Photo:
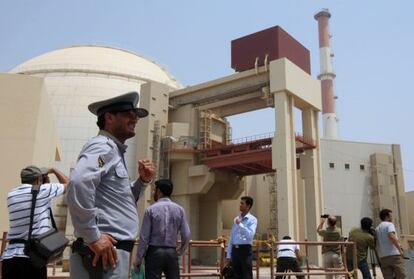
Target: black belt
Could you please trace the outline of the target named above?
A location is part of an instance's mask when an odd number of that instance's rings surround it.
[[[9,239],[9,244],[24,244],[28,241],[27,240],[23,239],[11,239],[10,241]]]
[[[117,240],[117,243],[113,245],[118,249],[120,249],[128,252],[132,252],[132,251],[134,247],[134,243],[136,243],[132,240]],[[78,243],[84,243],[82,238],[79,238],[75,241]],[[77,250],[77,248],[76,248],[72,250]],[[87,247],[85,244],[84,245]],[[78,251],[73,251],[76,252]]]
[[[251,248],[252,245],[248,244],[233,244],[233,248],[239,249],[240,248]]]
[[[175,249],[178,247],[168,246],[161,246],[150,245],[149,244],[148,249],[152,248],[150,249]]]
[[[121,241],[117,241],[117,242],[114,246],[118,249],[120,249],[128,252],[132,252],[132,249],[133,251],[135,241],[131,240],[119,240]]]

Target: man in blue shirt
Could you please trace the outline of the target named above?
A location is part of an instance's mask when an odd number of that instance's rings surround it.
[[[253,198],[246,196],[242,196],[240,203],[240,215],[236,216],[233,223],[230,240],[228,245],[227,256],[227,262],[231,264],[238,278],[243,279],[253,279],[252,266],[252,249],[253,239],[256,232],[257,224],[257,219],[249,212],[253,204]]]

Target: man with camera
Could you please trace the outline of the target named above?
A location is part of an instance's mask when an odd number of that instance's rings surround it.
[[[392,278],[406,278],[405,270],[404,265],[404,253],[396,233],[395,225],[392,222],[393,218],[391,209],[382,209],[379,214],[379,216],[382,222],[377,226],[376,231],[378,249],[378,253],[380,258],[381,266],[381,270],[385,279]]]
[[[356,243],[357,255],[357,264],[362,274],[364,279],[371,279],[370,269],[367,260],[368,252],[368,248],[372,249],[372,252],[374,252],[375,246],[374,232],[372,227],[373,221],[371,218],[365,217],[360,220],[361,228],[352,228],[349,234],[348,240]],[[353,250],[349,247],[347,247],[347,262],[348,270],[354,270],[353,261]]]
[[[343,237],[341,236],[341,232],[336,226],[337,218],[333,215],[326,215],[321,215],[321,221],[317,228],[317,233],[322,237],[324,242],[327,241],[343,241]],[[341,246],[338,244],[334,244],[330,245],[323,245],[322,249],[324,264],[324,268],[342,268],[343,264],[341,256]],[[326,229],[322,229],[324,224],[327,218],[327,225]],[[327,275],[326,278],[331,279],[334,277],[331,275]]]
[[[43,168],[41,169],[32,165],[21,170],[20,176],[22,184],[9,192],[7,200],[9,215],[9,230],[7,238],[9,242],[2,256],[2,279],[24,279],[28,278],[41,279],[47,278],[47,270],[46,266],[38,268],[31,263],[29,258],[24,251],[28,236],[29,230],[32,201],[32,187],[40,185],[38,194],[36,198],[36,209],[35,207],[32,229],[33,227],[32,235],[40,235],[51,229],[49,222],[50,218],[49,208],[51,207],[51,200],[56,197],[61,196],[65,191],[68,181],[67,177],[61,172],[54,168],[47,169]],[[47,174],[54,174],[60,183],[51,183]]]

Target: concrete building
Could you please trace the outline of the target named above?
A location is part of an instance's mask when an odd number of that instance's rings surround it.
[[[11,74],[0,73],[0,116],[3,121],[0,136],[1,155],[0,166],[1,173],[0,180],[0,197],[2,197],[2,202],[0,202],[0,231],[8,231],[8,215],[6,199],[9,190],[20,185],[20,170],[31,163],[40,166],[54,166],[61,158],[61,154],[60,141],[56,130],[55,119],[50,113],[51,109],[49,98],[44,86],[44,81],[42,78]],[[57,220],[58,225],[62,226],[66,219]]]
[[[6,128],[0,137],[2,141],[1,154],[7,154],[2,161],[4,166],[0,181],[3,186],[1,192],[4,198],[10,189],[19,183],[19,175],[18,170],[29,164],[37,164],[57,167],[67,174],[74,165],[81,149],[88,139],[97,134],[96,118],[87,110],[87,105],[95,101],[112,97],[130,91],[140,91],[142,84],[153,81],[165,84],[175,89],[183,87],[163,67],[137,54],[128,51],[110,47],[87,45],[59,49],[33,58],[17,66],[7,74],[1,74],[1,115],[6,119],[14,119],[4,124]],[[135,179],[137,159],[136,154],[137,142],[134,138],[128,141],[129,148],[126,159],[131,176]],[[61,228],[65,229],[67,210],[62,198],[53,212]],[[8,227],[7,218],[1,218],[0,226],[4,232]],[[66,231],[70,235],[73,230],[69,218]],[[1,216],[7,217],[7,211],[2,202]],[[18,110],[17,117],[9,117],[17,114],[15,108],[20,106],[20,101],[23,108]],[[31,129],[27,130],[27,136],[23,132],[29,123]],[[26,149],[29,153],[25,154]]]
[[[182,87],[165,69],[153,62],[137,54],[123,50],[109,47],[89,45],[83,45],[60,49],[35,57],[15,67],[11,72],[21,74],[40,77],[44,78],[45,89],[50,98],[51,106],[57,129],[62,148],[62,160],[57,166],[68,174],[70,169],[75,163],[78,155],[83,145],[88,139],[97,133],[96,119],[87,109],[88,104],[95,101],[112,97],[130,91],[139,91],[142,84],[149,81],[154,81],[171,86],[173,89]],[[135,144],[129,144],[130,149],[126,160],[130,170],[136,169],[135,150]]]
[[[0,76],[1,102],[3,116],[13,115],[11,109],[22,101],[33,101],[33,107],[28,102],[20,122],[10,122],[7,136],[2,135],[1,153],[6,152],[10,159],[19,154],[19,164],[7,166],[8,173],[12,173],[30,163],[48,165],[60,160],[58,167],[68,174],[84,142],[98,132],[95,117],[86,110],[89,103],[133,90],[141,92],[140,106],[148,109],[150,116],[140,121],[136,132],[140,136],[130,140],[126,161],[134,179],[137,159],[150,157],[158,168],[158,177],[170,177],[175,184],[174,197],[187,211],[193,239],[209,240],[227,234],[238,207],[238,198],[245,193],[251,195],[257,200],[252,210],[259,220],[258,238],[266,238],[269,233],[279,237],[289,235],[298,240],[317,240],[316,228],[322,213],[339,215],[344,235],[364,216],[375,217],[380,207],[388,207],[397,213],[398,229],[404,234],[408,234],[408,225],[399,145],[373,144],[336,140],[336,113],[328,109],[322,118],[331,130],[329,139],[319,139],[319,113],[322,109],[321,82],[310,75],[309,51],[279,27],[262,31],[277,37],[277,44],[289,43],[280,49],[296,51],[273,54],[273,49],[255,49],[255,56],[247,58],[243,50],[266,45],[248,41],[239,54],[245,64],[232,63],[237,73],[211,81],[185,88],[160,66],[140,56],[124,50],[95,46],[81,46],[62,49],[36,57],[14,68],[11,73]],[[254,141],[235,144],[231,142],[231,129],[227,116],[269,107],[275,109],[275,134]],[[196,250],[193,256],[207,263],[215,263],[215,253]],[[294,124],[294,108],[301,110],[302,132]],[[17,177],[6,176],[0,182],[11,187],[17,183]],[[315,264],[320,260],[320,253],[315,248],[309,252]],[[147,190],[140,211],[152,200]],[[30,140],[21,128],[31,122]],[[21,152],[20,139],[26,139],[28,152]],[[328,71],[322,80],[332,84],[332,71]],[[69,235],[73,230],[68,218],[66,231]],[[7,228],[6,218],[1,218],[2,228]],[[333,91],[328,91],[326,95],[333,101]],[[65,218],[66,213],[63,208],[58,214]],[[11,188],[3,188],[5,193]]]
[[[408,216],[409,220],[409,224],[410,234],[413,235],[414,235],[414,214],[410,214],[413,212],[414,212],[414,191],[411,191],[406,193],[407,205],[407,211],[409,212]]]
[[[173,125],[170,133],[167,137],[197,138],[202,153],[207,150],[204,158],[198,157],[196,147],[188,146],[184,155],[183,147],[168,149],[171,177],[178,187],[173,197],[190,210],[189,216],[194,236],[200,239],[214,239],[223,234],[222,209],[222,201],[237,198],[246,186],[245,176],[255,164],[259,171],[268,169],[259,163],[270,157],[270,169],[277,169],[277,175],[272,171],[279,193],[276,197],[278,210],[274,226],[278,235],[290,234],[298,238],[301,232],[307,234],[310,239],[316,240],[316,233],[313,229],[317,224],[322,207],[320,180],[318,120],[317,116],[321,106],[319,82],[313,79],[304,71],[285,58],[270,61],[269,66],[249,70],[216,80],[176,91],[170,93],[170,106],[169,125]],[[226,149],[227,141],[225,136],[228,129],[224,117],[231,115],[266,107],[275,106],[276,128],[277,132],[272,138],[268,155],[257,159],[248,157],[255,151],[251,150],[244,152],[240,149],[237,153],[212,155],[208,151],[215,147]],[[302,110],[303,136],[315,141],[315,148],[308,150],[301,158],[301,164],[304,171],[301,174],[301,185],[306,184],[308,191],[299,188],[296,157],[297,147],[293,117],[294,106]],[[187,125],[186,133],[181,134],[173,129],[175,125]],[[214,262],[213,254],[201,254],[200,257],[207,262]],[[307,212],[298,209],[299,199],[307,204]],[[262,97],[268,90],[271,102]],[[260,153],[266,149],[255,150]],[[266,84],[270,84],[270,88],[266,88]],[[202,147],[208,145],[207,149]]]
[[[360,219],[365,216],[372,217],[377,225],[379,222],[378,213],[381,208],[390,208],[394,213],[394,221],[400,234],[411,234],[408,225],[408,212],[410,212],[410,192],[405,195],[401,164],[401,155],[399,145],[320,139],[323,194],[323,214],[333,214],[337,216],[343,233],[345,237],[353,226],[358,226]],[[259,234],[265,234],[271,232],[271,216],[269,188],[270,183],[268,175],[250,176],[246,189],[242,194],[248,194],[260,201],[260,206],[252,208],[260,218]],[[228,211],[237,207],[237,202],[226,202],[226,207]],[[223,220],[225,228],[230,228],[230,220],[228,214]]]

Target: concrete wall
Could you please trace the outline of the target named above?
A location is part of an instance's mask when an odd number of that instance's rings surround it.
[[[96,124],[96,117],[88,111],[87,106],[93,102],[109,98],[132,91],[140,91],[141,85],[150,80],[162,82],[180,87],[177,83],[168,78],[168,74],[154,63],[128,51],[108,47],[90,46],[79,46],[65,48],[50,52],[27,61],[13,69],[13,73],[25,73],[44,78],[44,84],[52,105],[49,111],[55,119],[58,135],[61,141],[62,151],[62,160],[58,165],[67,175],[75,164],[80,151],[87,140],[98,133],[98,128]],[[135,168],[136,162],[135,155],[137,147],[133,138],[126,142],[128,150],[125,156],[127,167],[135,178]]]
[[[60,155],[59,145],[55,127],[54,119],[48,97],[44,90],[44,84],[42,78],[13,74],[0,74],[0,117],[5,120],[2,124],[2,131],[0,134],[0,153],[2,158],[0,162],[0,196],[2,200],[0,203],[0,231],[4,231],[8,230],[8,213],[6,203],[7,193],[13,188],[20,185],[20,170],[27,165],[32,164],[43,166],[54,166]]]
[[[414,191],[409,191],[411,192],[406,192],[407,210],[410,213],[414,212]],[[408,214],[409,228],[409,234],[414,235],[414,214]]]
[[[341,216],[343,234],[346,235],[352,227],[358,225],[361,218],[367,216],[373,217],[373,207],[371,175],[372,165],[371,167],[370,156],[376,153],[380,153],[387,157],[392,156],[392,145],[388,144],[381,144],[321,139],[321,157],[324,212]],[[247,178],[247,186],[245,191],[241,195],[251,195],[255,200],[255,204],[252,211],[258,218],[258,225],[257,236],[261,236],[269,232],[269,204],[270,200],[269,193],[269,186],[265,175],[252,176]],[[231,222],[238,209],[238,199],[223,202],[223,226],[224,232],[231,228]],[[405,198],[409,213],[414,209],[414,191],[407,194]],[[414,233],[414,219],[413,215],[409,215],[411,224],[411,234]],[[345,169],[345,164],[349,164],[349,170]],[[330,163],[334,163],[334,168],[330,168]],[[299,198],[299,208],[303,205]],[[380,206],[384,207],[387,205],[383,202]],[[363,171],[361,165],[365,166]],[[404,210],[404,204],[401,209]]]
[[[322,179],[324,188],[324,214],[333,214],[341,216],[343,234],[347,235],[350,229],[354,226],[358,225],[361,218],[366,216],[373,217],[373,200],[372,196],[373,190],[371,180],[371,173],[372,167],[370,161],[370,156],[375,153],[385,154],[387,156],[392,156],[392,146],[384,144],[367,143],[321,139],[322,169]],[[334,164],[332,169],[330,164]],[[350,165],[348,170],[346,165]]]

